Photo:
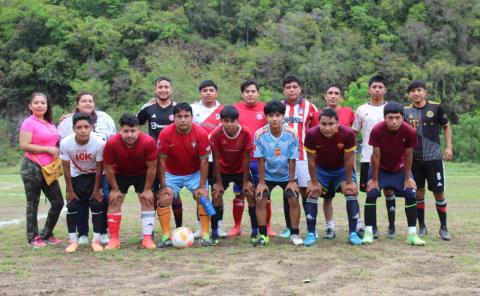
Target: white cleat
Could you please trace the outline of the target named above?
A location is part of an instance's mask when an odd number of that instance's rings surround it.
[[[301,238],[299,234],[292,234],[290,237],[290,241],[296,246],[303,245],[304,243],[303,239]]]
[[[84,236],[80,236],[78,240],[78,244],[81,245],[87,245],[89,244],[89,240],[88,236],[82,235]]]

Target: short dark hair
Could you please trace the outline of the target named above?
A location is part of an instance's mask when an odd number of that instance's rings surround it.
[[[166,76],[160,76],[156,78],[155,82],[155,86],[161,81],[167,81],[171,84],[172,82],[170,78]]]
[[[191,107],[190,104],[186,103],[183,102],[176,105],[175,106],[173,109],[173,115],[175,116],[177,114],[181,111],[186,111],[193,115],[193,112]]]
[[[387,83],[385,78],[384,77],[380,75],[376,75],[371,78],[370,79],[368,82],[368,87],[369,87],[374,83],[376,82],[381,83],[386,87],[387,87]]]
[[[244,82],[243,82],[240,87],[241,92],[243,93],[245,89],[251,85],[255,85],[257,89],[257,91],[260,91],[260,87],[257,81],[253,80],[248,80]]]
[[[325,93],[327,93],[330,88],[334,87],[339,89],[340,93],[340,95],[343,95],[343,90],[342,86],[338,83],[337,82],[333,82],[329,84],[328,84],[325,89]]]
[[[223,119],[230,119],[237,120],[239,116],[239,112],[238,111],[235,107],[231,105],[227,105],[221,110],[220,114],[220,118]]]
[[[283,87],[287,86],[285,85],[294,82],[296,82],[300,87],[302,84],[300,78],[294,75],[289,75],[284,78],[282,84],[283,82]]]
[[[391,113],[400,113],[403,117],[404,113],[404,106],[398,102],[394,101],[387,103],[384,108],[384,117]]]
[[[120,117],[119,122],[120,127],[124,126],[125,125],[132,127],[139,126],[139,121],[136,115],[125,113],[127,114],[124,114]]]
[[[82,112],[77,112],[73,115],[72,120],[72,126],[74,127],[78,121],[82,120],[86,120],[89,124],[93,126],[93,119],[89,114]]]
[[[280,101],[276,100],[272,100],[265,105],[264,110],[264,114],[267,115],[275,113],[277,113],[277,112],[282,114],[285,115],[286,109],[285,105]]]
[[[326,108],[322,110],[318,117],[319,121],[322,116],[333,118],[338,122],[339,119],[338,116],[337,112],[335,110],[327,108]]]
[[[426,83],[423,81],[419,80],[415,80],[411,82],[407,88],[407,93],[408,93],[413,90],[417,88],[421,88],[426,89]]]
[[[215,90],[218,90],[218,88],[214,81],[210,80],[205,80],[201,82],[198,88],[198,89],[200,92],[203,88],[212,86],[213,88],[214,86]]]

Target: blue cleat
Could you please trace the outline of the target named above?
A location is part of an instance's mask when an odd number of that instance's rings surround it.
[[[315,244],[316,242],[316,234],[311,232],[309,232],[306,236],[304,241],[304,245],[307,246],[311,246]]]
[[[362,243],[363,243],[361,238],[360,238],[356,232],[352,232],[352,234],[351,232],[348,238],[350,244],[355,245],[362,245]]]
[[[290,238],[291,233],[289,228],[285,228],[281,233],[279,236],[280,238],[284,238],[286,239]]]

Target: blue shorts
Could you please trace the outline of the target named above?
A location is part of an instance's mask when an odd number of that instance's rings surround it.
[[[167,172],[165,174],[166,182],[166,186],[171,187],[174,192],[174,199],[176,199],[179,195],[180,190],[185,187],[192,193],[199,188],[200,184],[200,170],[192,174],[180,176],[171,174]],[[207,180],[205,185],[208,189],[208,182]]]
[[[255,186],[257,185],[259,181],[258,172],[258,160],[255,159],[250,161],[250,175],[253,185]],[[236,194],[241,193],[241,184],[238,184],[234,183],[234,185],[233,190]]]
[[[332,198],[335,196],[335,192],[341,192],[340,184],[345,181],[347,177],[345,168],[344,167],[334,170],[329,170],[316,166],[316,173],[318,182],[322,185],[322,198]],[[352,176],[352,181],[356,184],[356,175],[353,169]]]
[[[379,190],[386,189],[390,189],[394,190],[395,195],[405,197],[404,186],[404,182],[405,170],[403,169],[398,172],[390,172],[383,170],[379,168],[378,178]],[[368,174],[368,180],[370,180],[373,174],[373,168],[371,165]],[[410,173],[410,177],[413,178],[411,171]]]

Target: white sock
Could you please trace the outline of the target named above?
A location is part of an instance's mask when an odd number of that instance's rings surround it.
[[[373,233],[373,226],[366,226],[365,228],[365,232],[368,232]]]
[[[416,234],[416,227],[414,226],[412,227],[408,227],[408,232],[409,236],[411,234]]]
[[[357,220],[357,224],[356,229],[357,231],[363,228],[363,223],[361,219],[360,218]]]
[[[218,228],[221,229],[223,228],[223,220],[218,220]]]
[[[99,241],[100,239],[100,233],[93,232],[93,237],[92,241]]]
[[[335,225],[334,220],[330,220],[326,221],[326,228],[329,229],[334,229],[335,227]]]
[[[79,241],[77,239],[77,233],[69,233],[69,239],[71,242],[75,242]]]
[[[141,214],[142,227],[143,235],[152,235],[153,229],[154,229],[155,219],[155,211],[142,211]]]

